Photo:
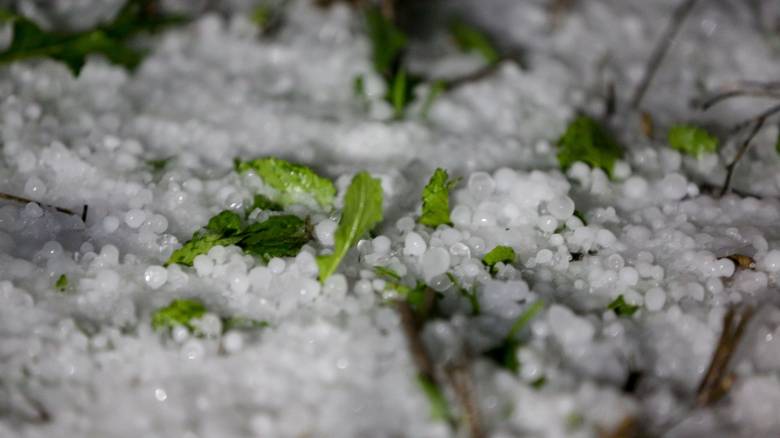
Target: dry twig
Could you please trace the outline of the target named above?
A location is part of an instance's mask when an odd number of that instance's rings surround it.
[[[642,77],[631,100],[631,108],[635,109],[638,108],[656,72],[667,52],[672,42],[679,31],[684,21],[698,1],[699,0],[684,0],[675,10],[672,15],[671,20],[653,51],[647,63]]]
[[[707,372],[701,382],[697,391],[695,406],[700,408],[709,406],[721,399],[729,390],[734,381],[734,375],[728,370],[731,360],[737,348],[754,313],[753,308],[749,306],[733,307],[729,309],[724,317],[723,328],[721,335],[713,355]]]
[[[455,365],[445,368],[448,379],[463,409],[463,413],[469,432],[471,438],[484,438],[485,434],[482,427],[481,417],[478,404],[475,398],[473,378],[470,372],[470,367],[463,363]]]
[[[64,208],[42,203],[37,201],[22,197],[5,193],[0,192],[0,199],[5,200],[26,204],[31,203],[37,204],[42,207],[47,208],[53,209],[59,212],[79,217],[81,217],[83,221],[86,221],[86,218],[88,206],[86,204],[84,207],[81,214],[79,214],[69,209]]]

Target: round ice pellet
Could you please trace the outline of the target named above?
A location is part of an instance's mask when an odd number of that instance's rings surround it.
[[[543,232],[547,233],[551,233],[555,231],[558,226],[558,222],[554,216],[548,215],[544,215],[538,218],[537,227]]]
[[[159,288],[164,285],[167,280],[168,274],[167,270],[161,266],[149,266],[145,271],[144,275],[144,279],[148,287],[154,290]]]
[[[464,205],[457,205],[452,211],[450,216],[452,221],[454,225],[459,226],[467,226],[471,224],[471,220],[472,214],[470,208]]]
[[[666,294],[663,289],[655,287],[647,291],[645,295],[644,300],[646,308],[650,311],[657,311],[662,309],[664,305],[666,298]]]
[[[548,213],[557,219],[564,220],[571,216],[574,212],[575,208],[575,204],[569,197],[565,196],[560,196],[554,198],[547,203],[547,209]]]
[[[131,228],[135,229],[141,226],[144,222],[146,218],[146,214],[143,210],[137,209],[130,209],[125,215],[125,223]]]
[[[476,172],[470,175],[467,186],[469,191],[476,199],[482,199],[492,194],[495,189],[496,185],[492,177],[487,172]]]
[[[427,245],[425,241],[418,233],[414,232],[410,232],[405,236],[404,247],[404,254],[412,256],[418,256],[423,254],[427,250]]]
[[[195,269],[198,276],[203,277],[208,276],[212,272],[214,267],[214,263],[212,258],[204,254],[200,254],[194,258],[193,262],[193,266]]]
[[[623,193],[626,197],[630,198],[637,199],[644,197],[646,193],[648,188],[648,184],[646,180],[639,176],[634,176],[629,178],[624,182],[623,187]]]
[[[274,274],[280,274],[285,271],[286,266],[286,262],[282,259],[277,257],[273,257],[268,263],[268,267],[270,271]]]
[[[383,235],[379,235],[373,239],[372,244],[373,248],[376,253],[383,254],[387,254],[389,251],[391,246],[391,242],[388,237]]]
[[[332,246],[334,243],[334,234],[338,224],[334,221],[327,219],[318,223],[315,227],[314,231],[317,238],[324,246]]]
[[[38,198],[44,196],[46,193],[46,186],[40,178],[36,177],[31,177],[25,182],[24,192],[27,197],[34,198]]]
[[[444,274],[449,269],[450,259],[449,253],[444,249],[440,247],[436,247],[428,250],[424,255],[422,259],[422,266],[424,277],[429,280],[438,275]]]
[[[105,231],[110,234],[114,232],[119,228],[120,222],[118,218],[114,216],[109,215],[104,218],[102,222],[102,226]]]
[[[780,250],[770,250],[764,257],[761,264],[766,271],[771,272],[776,272],[780,271]]]

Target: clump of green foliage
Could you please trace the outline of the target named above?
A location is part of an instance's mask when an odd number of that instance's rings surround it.
[[[191,321],[201,317],[208,311],[201,301],[194,299],[175,299],[167,306],[157,310],[153,313],[151,323],[153,330],[170,330],[177,326],[183,326],[192,331],[196,330]]]
[[[251,170],[257,173],[264,182],[278,192],[279,196],[276,201],[284,207],[304,201],[308,197],[312,197],[322,208],[330,208],[336,193],[335,187],[331,180],[320,176],[308,167],[277,158],[267,157],[244,161],[235,159],[235,168],[237,172],[244,173]]]
[[[162,330],[169,331],[178,326],[182,326],[186,328],[197,335],[201,335],[200,334],[192,321],[203,317],[208,311],[206,307],[200,300],[194,299],[174,299],[168,305],[153,312],[152,316],[151,325],[154,330],[158,331]],[[223,333],[233,330],[255,330],[269,327],[269,322],[234,316],[221,318]]]
[[[668,133],[668,142],[671,148],[691,156],[699,158],[703,155],[716,152],[718,148],[718,139],[702,128],[693,125],[685,124],[678,124],[671,127]]]
[[[495,272],[495,265],[500,262],[506,264],[511,264],[515,262],[516,258],[516,254],[513,248],[507,246],[499,245],[483,256],[482,261],[490,270],[491,272]]]
[[[495,362],[514,373],[519,371],[520,364],[517,358],[517,350],[521,344],[518,338],[520,333],[536,316],[544,307],[544,302],[541,300],[537,300],[526,308],[523,312],[515,321],[501,344],[495,348],[487,352],[488,357],[492,358]]]
[[[205,228],[193,234],[192,238],[181,247],[172,253],[165,266],[175,263],[190,266],[198,255],[205,254],[215,246],[237,245],[246,252],[267,261],[274,257],[289,257],[297,255],[303,245],[311,240],[311,234],[308,226],[304,220],[292,215],[278,215],[272,216],[265,220],[245,226],[237,213],[230,211],[224,211],[210,219]]]
[[[613,311],[617,316],[622,317],[629,317],[633,315],[639,308],[639,306],[628,304],[624,299],[623,295],[621,294],[610,303],[607,308]]]
[[[56,281],[54,285],[55,290],[60,291],[58,292],[63,292],[67,289],[69,281],[67,275],[63,274],[61,274]]]
[[[387,85],[385,100],[393,106],[395,118],[403,118],[406,109],[413,99],[413,91],[415,86],[423,81],[419,76],[410,74],[405,67],[403,59],[408,42],[408,38],[405,33],[396,26],[392,21],[385,17],[379,7],[369,7],[365,14],[367,30],[371,46],[372,62],[374,69],[384,80]]]
[[[465,52],[476,52],[489,64],[494,64],[500,61],[501,57],[493,42],[482,32],[476,28],[460,20],[454,20],[450,26],[450,33],[458,47]]]
[[[143,58],[144,53],[129,44],[131,38],[143,32],[154,32],[164,27],[183,22],[181,17],[160,15],[154,11],[152,0],[129,0],[112,21],[90,30],[69,33],[44,30],[34,21],[6,10],[0,10],[0,22],[11,23],[13,38],[9,46],[0,53],[0,64],[6,64],[21,60],[35,58],[50,58],[64,63],[74,75],[78,75],[90,55],[102,55],[112,63],[133,70],[138,66]]]
[[[449,194],[458,182],[458,179],[450,180],[447,171],[438,167],[423,190],[422,197],[422,214],[418,221],[421,224],[435,228],[440,225],[452,225],[450,218],[449,199]]]
[[[359,172],[353,178],[344,198],[344,205],[339,223],[335,233],[335,246],[332,254],[317,257],[317,263],[319,267],[319,279],[323,282],[336,271],[341,261],[351,247],[355,245],[361,237],[367,233],[378,223],[382,220],[383,191],[379,180],[371,177],[367,172]]]
[[[557,156],[560,166],[565,170],[572,166],[575,162],[583,162],[595,168],[600,168],[612,177],[615,162],[622,157],[622,148],[599,122],[589,116],[581,115],[576,118],[570,123],[562,136],[557,142],[559,149]]]

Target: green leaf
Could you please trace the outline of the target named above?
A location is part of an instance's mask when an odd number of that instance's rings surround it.
[[[607,308],[614,311],[615,314],[620,317],[629,317],[633,315],[639,308],[639,306],[628,304],[624,299],[623,295],[621,294],[610,303]]]
[[[350,248],[354,246],[361,237],[367,233],[378,223],[382,220],[383,191],[379,180],[371,177],[367,172],[359,172],[353,178],[344,198],[344,206],[339,224],[335,233],[335,246],[332,255],[318,256],[317,261],[319,268],[319,278],[323,282],[336,271],[341,261]]]
[[[419,374],[417,380],[418,384],[429,401],[431,418],[436,421],[450,421],[451,415],[447,400],[438,385],[425,375]]]
[[[211,233],[220,234],[224,236],[229,236],[238,233],[242,228],[241,217],[233,211],[225,210],[210,219],[205,228]]]
[[[371,7],[366,12],[366,22],[371,46],[372,60],[375,70],[384,77],[389,78],[393,77],[399,67],[401,56],[407,44],[407,36],[383,15],[379,7]]]
[[[517,337],[520,332],[544,307],[544,302],[541,300],[537,300],[526,308],[523,312],[513,324],[503,342],[498,346],[486,352],[486,355],[492,359],[497,363],[513,373],[518,373],[520,365],[517,359],[517,350],[521,344],[518,340]]]
[[[511,264],[515,262],[516,258],[516,253],[511,247],[499,245],[483,256],[482,262],[491,269],[492,272],[496,264],[500,262],[506,264]]]
[[[226,318],[223,318],[222,325],[222,329],[223,333],[233,330],[255,330],[269,327],[271,325],[266,321],[261,321],[243,317],[230,317]]]
[[[461,282],[455,275],[450,272],[447,272],[447,276],[462,296],[469,300],[472,310],[472,314],[476,316],[481,313],[481,307],[478,298],[476,286],[469,290],[462,286]]]
[[[300,252],[301,247],[311,240],[311,235],[305,221],[293,215],[279,215],[270,217],[264,221],[250,225],[241,232],[237,245],[249,254],[257,256],[267,262],[274,257],[294,257]]]
[[[530,384],[533,389],[538,390],[545,386],[547,382],[547,380],[546,376],[542,376],[532,381]]]
[[[191,331],[194,331],[194,327],[191,322],[194,319],[200,318],[206,313],[207,309],[199,300],[191,299],[174,299],[168,306],[159,309],[153,313],[151,323],[153,330],[160,330],[162,329],[169,330],[179,325],[187,328]]]
[[[596,120],[586,116],[579,116],[570,123],[562,137],[558,141],[559,150],[557,156],[560,166],[565,170],[576,162],[580,161],[602,169],[612,176],[614,163],[622,157],[622,148]]]
[[[8,47],[0,53],[0,65],[30,58],[50,58],[64,63],[74,75],[78,75],[90,55],[102,55],[111,62],[131,70],[135,69],[141,62],[143,53],[127,45],[127,39],[142,31],[153,31],[183,20],[173,17],[167,17],[149,13],[150,0],[129,0],[111,22],[91,30],[67,33],[46,31],[28,18],[5,11],[0,12],[5,21],[12,21],[13,39]]]
[[[385,99],[393,107],[395,119],[400,119],[405,116],[406,110],[414,98],[414,88],[423,81],[419,76],[408,74],[405,68],[400,68],[392,77],[386,94]]]
[[[210,219],[204,230],[195,233],[190,241],[186,242],[183,247],[174,251],[165,265],[175,263],[190,266],[198,255],[205,254],[213,247],[219,245],[223,246],[236,245],[249,254],[260,257],[266,262],[274,257],[285,257],[297,255],[304,244],[311,240],[311,234],[305,221],[293,215],[280,215],[272,216],[262,222],[258,222],[244,227],[238,214],[231,211],[224,211]]]
[[[703,155],[716,152],[718,148],[718,139],[710,134],[705,130],[696,126],[684,124],[676,124],[668,131],[668,141],[671,148],[691,156],[699,158]]]
[[[422,105],[420,113],[423,119],[427,119],[433,104],[440,95],[447,89],[447,85],[446,81],[440,80],[436,80],[431,84],[430,89]]]
[[[260,4],[253,9],[250,16],[250,20],[256,25],[260,28],[265,27],[270,21],[272,14],[272,10],[269,6],[264,4]]]
[[[194,234],[190,240],[185,243],[182,247],[174,251],[164,265],[167,266],[171,264],[179,264],[187,266],[192,266],[194,259],[199,255],[206,254],[209,250],[215,246],[227,246],[235,244],[240,240],[240,236],[234,236],[224,237],[219,234],[201,231]]]
[[[449,203],[449,193],[454,187],[459,180],[449,180],[447,171],[441,168],[437,168],[424,189],[422,195],[422,214],[418,221],[420,223],[427,226],[434,227],[441,225],[451,225]]]
[[[386,267],[376,266],[374,269],[375,273],[381,277],[385,277],[387,279],[392,281],[399,282],[401,279],[400,275],[394,271]]]
[[[501,59],[498,51],[488,37],[477,29],[461,21],[457,20],[450,25],[450,33],[458,47],[465,52],[475,52],[482,56],[488,64],[492,64],[496,63]]]
[[[55,289],[61,292],[64,292],[68,286],[68,278],[65,274],[61,274],[56,281],[54,285]]]
[[[282,205],[278,203],[273,201],[264,195],[260,194],[256,194],[253,199],[253,203],[247,212],[255,211],[253,210],[258,209],[265,211],[282,211],[283,209]]]
[[[240,174],[253,169],[266,183],[280,193],[279,201],[284,207],[299,202],[307,197],[312,197],[321,206],[327,208],[331,206],[336,193],[335,185],[328,179],[320,176],[308,167],[296,164],[278,158],[269,157],[246,161],[236,160],[236,169]]]
[[[167,167],[171,160],[171,158],[164,158],[162,159],[152,159],[146,161],[147,166],[149,166],[153,172],[157,173],[163,170]]]

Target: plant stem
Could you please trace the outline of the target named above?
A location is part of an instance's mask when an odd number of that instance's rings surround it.
[[[646,65],[642,78],[639,83],[631,100],[631,108],[637,110],[658,68],[662,62],[672,42],[682,26],[684,21],[699,0],[684,0],[674,11],[670,21],[660,39],[658,43],[655,47]]]

